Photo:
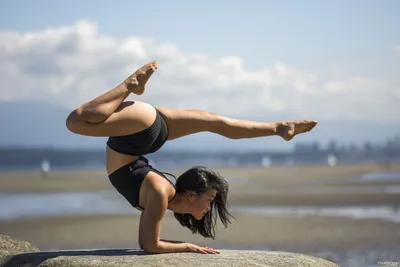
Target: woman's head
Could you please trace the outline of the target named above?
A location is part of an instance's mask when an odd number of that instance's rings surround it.
[[[194,233],[198,233],[205,237],[215,238],[215,227],[218,215],[225,228],[229,222],[230,223],[229,217],[232,217],[227,210],[227,206],[228,184],[224,178],[212,170],[202,166],[197,166],[188,170],[178,177],[176,184],[177,193],[184,199],[185,213],[180,213],[174,212],[175,218],[179,221],[181,225],[189,228]]]

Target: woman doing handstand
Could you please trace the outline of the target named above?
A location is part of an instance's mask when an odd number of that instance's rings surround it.
[[[302,120],[268,123],[232,119],[202,110],[178,110],[155,106],[139,101],[123,101],[132,93],[140,96],[145,92],[146,83],[157,68],[157,62],[152,62],[143,66],[113,89],[86,103],[72,111],[66,120],[66,126],[71,132],[82,135],[108,137],[106,149],[106,168],[111,183],[121,195],[123,195],[132,206],[142,211],[140,219],[139,234],[139,246],[149,253],[182,252],[220,253],[214,249],[187,243],[168,241],[160,239],[160,227],[162,218],[167,209],[174,212],[174,216],[181,225],[207,238],[215,238],[215,226],[218,215],[225,228],[230,223],[227,205],[228,184],[219,174],[208,168],[200,166],[191,168],[178,177],[175,185],[166,178],[163,173],[150,166],[144,155],[156,152],[168,141],[199,132],[211,132],[232,139],[252,138],[277,135],[289,141],[297,134],[308,132],[318,124],[312,120]]]

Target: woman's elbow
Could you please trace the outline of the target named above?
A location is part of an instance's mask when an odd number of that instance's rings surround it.
[[[159,251],[159,247],[155,244],[156,245],[150,244],[139,244],[140,248],[146,253],[150,253],[148,254],[154,253],[158,253]]]
[[[155,241],[151,241],[147,240],[146,241],[142,240],[139,240],[139,245],[142,250],[146,253],[158,253],[162,251],[161,245],[160,242]]]

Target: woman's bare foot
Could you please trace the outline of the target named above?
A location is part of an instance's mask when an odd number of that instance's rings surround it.
[[[279,122],[277,128],[277,134],[287,141],[291,140],[295,135],[308,132],[312,130],[318,123],[317,121],[311,120],[297,120],[293,121]]]
[[[157,70],[158,66],[155,60],[152,62],[148,63],[143,66],[137,70],[130,76],[124,81],[129,91],[133,93],[138,95],[142,95],[144,93],[146,85],[147,82],[153,73]]]

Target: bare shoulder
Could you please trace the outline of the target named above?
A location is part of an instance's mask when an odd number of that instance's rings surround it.
[[[150,198],[151,199],[155,197],[156,195],[158,199],[162,198],[162,200],[168,202],[175,194],[175,189],[167,179],[159,174],[153,171],[150,171],[147,178],[146,176],[146,186],[145,184],[146,189],[145,206],[148,202]]]

